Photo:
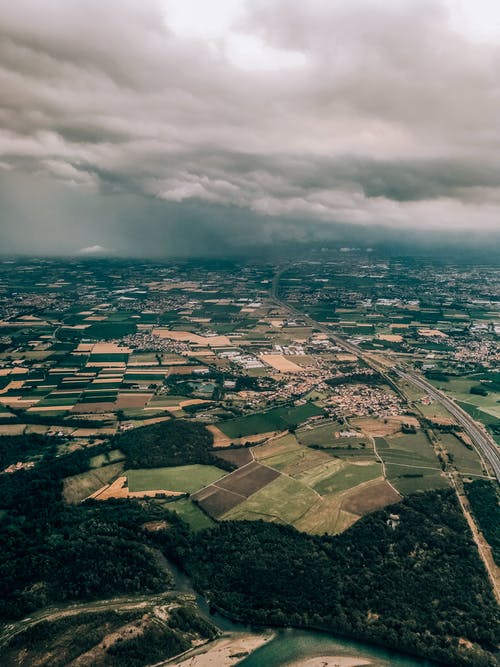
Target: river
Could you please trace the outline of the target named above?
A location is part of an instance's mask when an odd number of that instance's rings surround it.
[[[351,639],[341,639],[325,633],[287,628],[280,630],[273,629],[277,636],[238,664],[239,667],[284,667],[302,659],[320,656],[341,656],[363,658],[370,662],[370,667],[436,667],[437,663],[416,658]],[[190,579],[176,566],[169,561],[169,566],[175,578],[175,588],[180,591],[194,594],[201,612],[212,622],[226,632],[265,632],[265,628],[254,629],[231,620],[219,614],[211,614],[205,599],[193,590]]]
[[[278,632],[276,638],[253,653],[239,664],[239,667],[283,667],[293,663],[297,660],[319,656],[339,656],[363,658],[370,662],[370,667],[432,667],[436,667],[436,663],[421,660],[352,640],[340,639],[330,635],[317,632],[290,629],[286,629]]]

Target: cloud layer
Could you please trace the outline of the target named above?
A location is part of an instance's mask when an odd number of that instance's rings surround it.
[[[130,196],[164,203],[165,218],[175,209],[176,221],[185,209],[188,222],[194,210],[225,208],[234,212],[233,229],[242,222],[277,229],[283,220],[312,224],[380,225],[400,229],[499,230],[500,194],[500,47],[493,43],[478,42],[451,26],[449,9],[437,0],[409,0],[385,4],[379,0],[255,0],[243,3],[230,29],[214,38],[176,30],[171,3],[152,0],[47,0],[0,1],[0,174],[61,183],[95,198]],[[12,224],[17,208],[11,205],[5,225]],[[108,239],[90,239],[91,245]]]

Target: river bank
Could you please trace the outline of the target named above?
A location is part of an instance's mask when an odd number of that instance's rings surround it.
[[[271,632],[259,634],[245,633],[233,633],[227,634],[213,641],[198,648],[193,649],[186,654],[178,661],[164,663],[172,667],[231,667],[239,663],[245,658],[274,638],[275,634]]]

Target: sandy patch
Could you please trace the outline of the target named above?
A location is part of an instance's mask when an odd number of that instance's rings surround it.
[[[101,427],[85,428],[82,427],[77,429],[72,433],[73,437],[84,438],[95,436],[96,434],[105,436],[108,435],[115,435],[116,429],[112,427],[107,427],[99,428]]]
[[[173,331],[161,328],[157,328],[153,330],[153,335],[160,337],[182,342],[187,342],[204,347],[222,347],[231,345],[230,339],[226,336],[200,336],[200,335],[185,331]]]
[[[0,435],[19,435],[23,434],[24,430],[25,430],[26,426],[25,424],[5,424],[0,426]]]
[[[89,360],[86,365],[87,367],[98,368],[108,368],[115,369],[117,368],[125,370],[127,365],[123,362],[103,361],[98,362],[96,361]]]
[[[169,420],[171,418],[168,416],[161,416],[163,417],[159,417],[141,420],[139,425],[137,426],[144,426],[158,423]]]
[[[161,489],[144,491],[132,492],[129,490],[127,478],[126,476],[119,476],[112,484],[108,484],[102,487],[87,497],[97,500],[106,500],[112,498],[137,498],[163,496],[179,496],[186,495],[182,492]]]
[[[359,657],[325,656],[320,656],[313,658],[306,658],[289,664],[288,667],[359,667],[372,664],[371,660]]]
[[[353,354],[344,353],[340,353],[336,355],[336,360],[342,362],[350,362],[355,361],[357,360],[357,356]]]
[[[352,425],[361,429],[366,434],[370,436],[381,437],[395,434],[401,431],[401,425],[404,424],[412,425],[417,429],[421,428],[419,422],[414,417],[403,415],[391,417],[382,419],[369,418],[354,418],[350,420]]]
[[[92,354],[129,354],[133,351],[127,347],[120,346],[114,343],[95,343],[92,349]]]
[[[214,447],[226,447],[230,445],[232,441],[229,437],[224,434],[220,429],[213,425],[207,425],[206,427],[213,435],[214,439],[213,443]]]
[[[24,384],[24,380],[20,380],[16,381],[10,381],[1,391],[0,389],[0,394],[4,394],[10,391],[22,388]]]
[[[304,368],[289,360],[284,355],[276,354],[261,354],[260,359],[273,368],[281,372],[290,372],[295,373],[304,372]]]
[[[401,335],[397,334],[380,334],[378,337],[379,340],[381,340],[389,342],[396,342],[398,343],[403,341],[403,337]]]
[[[272,437],[276,436],[280,432],[276,431],[244,436],[240,438],[230,438],[223,433],[217,426],[211,425],[207,425],[207,429],[213,433],[214,437],[214,448],[219,448],[226,447],[232,444],[258,443],[262,443]]]
[[[240,634],[218,639],[190,652],[190,657],[185,658],[180,661],[168,663],[172,667],[230,667],[238,662],[274,637],[274,635],[265,635]]]
[[[418,329],[418,334],[425,337],[431,337],[448,338],[447,334],[439,330],[435,329]]]

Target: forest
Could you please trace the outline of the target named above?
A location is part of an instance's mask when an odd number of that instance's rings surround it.
[[[248,624],[315,628],[370,641],[459,667],[491,667],[496,664],[491,652],[498,637],[498,612],[484,568],[454,494],[447,490],[416,494],[394,506],[368,515],[339,536],[311,536],[282,525],[259,522],[224,522],[194,534],[180,518],[151,501],[110,500],[105,502],[88,501],[78,506],[68,506],[61,500],[62,478],[88,469],[95,447],[58,457],[52,447],[34,468],[0,476],[1,537],[0,586],[0,617],[5,620],[20,618],[52,603],[162,592],[172,586],[172,577],[160,563],[159,550],[183,567],[214,609]],[[190,461],[207,461],[202,457],[210,456],[211,435],[200,425],[191,430],[180,420],[162,423],[155,436],[166,448],[166,460],[180,464],[186,461],[178,450],[184,434]],[[119,437],[119,445],[139,466],[164,455],[158,444],[149,459],[135,458],[134,434],[147,458],[150,426]],[[146,523],[162,520],[165,528],[148,532]],[[128,656],[145,650],[132,642]],[[397,525],[387,520],[390,512],[399,514]],[[163,639],[156,635],[150,641],[161,647]],[[472,497],[471,503],[476,513],[481,505]]]
[[[486,539],[492,550],[494,560],[500,567],[500,499],[494,482],[490,482],[486,480],[477,480],[463,485],[474,515]]]
[[[177,419],[172,420],[141,427],[117,436],[113,440],[113,446],[117,447],[127,456],[127,465],[132,468],[149,468],[195,464],[214,464],[232,470],[232,466],[225,464],[210,451],[213,444],[213,435],[203,424]]]
[[[259,522],[223,522],[178,544],[174,551],[177,560],[184,564],[195,585],[208,599],[214,609],[252,624],[316,628],[367,640],[458,666],[496,665],[490,651],[498,637],[498,611],[484,570],[453,492],[445,490],[411,496],[395,507],[368,515],[341,535],[316,537],[297,532],[294,528]],[[387,524],[390,510],[399,512],[400,520],[396,529]]]
[[[79,506],[68,506],[62,502],[62,478],[88,469],[90,456],[94,454],[97,448],[92,448],[56,458],[53,450],[49,451],[35,468],[0,476],[0,507],[2,511],[0,538],[0,618],[7,619],[18,618],[55,601],[102,598],[131,593],[142,593],[162,591],[172,585],[171,575],[159,566],[153,550],[163,538],[162,533],[150,533],[144,529],[144,523],[153,520],[165,519],[165,512],[154,503],[113,500],[105,503],[89,502]],[[186,529],[175,514],[169,515],[169,524],[175,526],[179,522],[179,533]]]

